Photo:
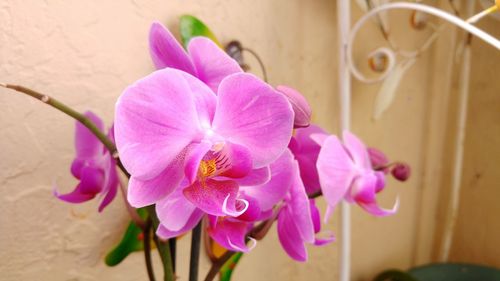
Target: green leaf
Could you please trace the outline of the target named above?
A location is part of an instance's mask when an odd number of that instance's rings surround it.
[[[243,254],[242,252],[237,252],[221,267],[220,272],[220,281],[230,281],[233,271]]]
[[[111,266],[116,266],[126,258],[130,253],[143,250],[143,240],[142,231],[132,220],[128,226],[124,234],[122,239],[117,246],[106,255],[105,260],[106,265]],[[137,212],[141,218],[145,219],[147,216],[145,209],[137,209]]]
[[[195,17],[191,15],[184,15],[180,17],[180,30],[181,38],[184,48],[187,48],[189,41],[194,37],[199,36],[203,36],[208,38],[215,42],[218,46],[222,48],[222,46],[217,39],[213,33],[202,21]]]

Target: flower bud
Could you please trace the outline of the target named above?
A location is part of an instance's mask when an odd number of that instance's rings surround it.
[[[396,179],[400,181],[405,181],[409,178],[411,173],[411,169],[409,165],[405,163],[397,163],[391,171],[391,173],[394,177]]]
[[[294,128],[298,128],[307,127],[310,125],[311,113],[311,109],[308,103],[301,93],[295,90],[286,86],[276,86],[277,91],[278,91],[286,96],[292,106],[295,115],[294,120]]]
[[[389,161],[385,154],[381,151],[375,148],[369,148],[367,149],[371,164],[373,169],[377,170],[382,169],[389,163]]]

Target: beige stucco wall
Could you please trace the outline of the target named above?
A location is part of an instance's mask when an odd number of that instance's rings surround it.
[[[147,47],[147,36],[150,23],[158,19],[175,30],[178,16],[185,13],[191,13],[203,19],[224,43],[236,38],[259,53],[266,64],[271,84],[286,84],[302,90],[314,108],[314,120],[332,132],[336,132],[338,120],[336,70],[336,32],[335,1],[288,1],[208,1],[23,1],[5,0],[0,3],[0,81],[25,85],[51,95],[82,111],[90,109],[105,119],[108,126],[112,121],[114,102],[125,86],[153,70]],[[134,254],[116,268],[107,268],[102,261],[103,256],[118,240],[127,223],[127,216],[119,197],[101,214],[96,214],[97,202],[79,205],[69,205],[55,199],[51,192],[55,183],[67,192],[77,182],[68,174],[73,155],[73,121],[39,102],[0,88],[0,129],[1,158],[0,163],[0,275],[2,280],[146,280],[142,254]],[[353,206],[353,280],[369,280],[375,273],[390,267],[405,268],[430,261],[433,252],[436,200],[440,185],[434,180],[441,175],[438,154],[432,153],[445,143],[440,132],[445,123],[439,116],[446,111],[446,98],[440,78],[446,76],[446,48],[452,33],[445,33],[435,49],[424,54],[406,75],[393,106],[378,123],[371,121],[372,106],[379,85],[353,84],[353,130],[371,145],[384,149],[392,159],[404,159],[412,165],[414,175],[408,183],[402,184],[391,180],[381,199],[383,205],[390,206],[399,193],[401,201],[400,213],[390,218],[374,218]],[[274,230],[251,253],[245,256],[236,270],[237,280],[337,280],[338,243],[317,249],[310,247],[310,262],[306,264],[294,263],[281,249]],[[365,54],[384,42],[372,24],[362,33],[355,50],[358,63],[363,64]],[[488,86],[485,78],[475,73],[473,86],[490,91],[470,107],[482,110],[479,106],[489,102],[498,86]],[[189,241],[187,237],[180,240],[179,274],[186,281]],[[404,35],[408,30],[408,13],[393,17],[395,34]],[[409,48],[418,44],[426,34],[421,32],[406,36],[400,43]],[[480,133],[488,127],[473,114],[467,126],[477,126],[476,142],[482,139]],[[484,154],[484,159],[490,161],[483,178],[491,177],[488,183],[494,183],[495,163]],[[474,200],[463,207],[472,206],[490,193],[472,193]],[[493,127],[497,123],[493,115],[484,115]],[[209,268],[205,258],[201,268],[202,276]],[[329,227],[338,233],[338,218]],[[498,140],[498,133],[489,146],[493,149]],[[354,19],[362,14],[353,6]],[[470,138],[468,146],[480,147]],[[491,114],[496,114],[494,105],[489,103]],[[453,257],[460,257],[461,251],[454,250]],[[466,159],[476,159],[474,154],[466,154]],[[486,239],[495,240],[491,234],[484,234]],[[483,248],[476,248],[476,255],[481,255]],[[480,70],[482,62],[474,66]],[[481,49],[473,53],[480,56]],[[490,233],[488,228],[481,233]],[[494,185],[483,183],[490,188]]]

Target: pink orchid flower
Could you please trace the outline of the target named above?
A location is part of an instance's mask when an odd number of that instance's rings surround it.
[[[184,196],[199,209],[216,216],[225,215],[235,216],[242,212],[240,205],[248,205],[246,201],[238,199],[238,184],[232,178],[243,178],[253,170],[265,168],[283,153],[291,137],[293,122],[293,113],[289,104],[285,97],[251,74],[241,73],[232,74],[222,80],[219,86],[217,95],[199,79],[187,73],[176,69],[167,68],[155,72],[127,88],[117,102],[115,120],[115,130],[117,147],[124,165],[131,175],[128,190],[128,199],[132,206],[141,207],[157,203],[175,190],[185,178],[189,185],[182,190]]]
[[[210,87],[213,92],[217,93],[219,84],[227,76],[236,73],[243,72],[237,62],[230,57],[212,41],[205,37],[195,37],[190,40],[186,52],[168,29],[164,27],[161,23],[156,22],[151,25],[149,37],[150,53],[153,61],[157,69],[162,69],[167,67],[179,69],[196,77]]]
[[[299,175],[298,165],[290,151],[285,151],[281,157],[270,165],[271,173],[270,181],[261,185],[253,186],[242,186],[239,192],[250,202],[250,206],[254,206],[253,210],[248,209],[245,213],[239,217],[215,220],[212,218],[208,232],[214,240],[229,250],[247,252],[255,246],[256,242],[253,238],[249,237],[251,244],[247,246],[245,240],[248,232],[256,221],[273,219],[273,212],[277,212],[278,236],[283,247],[290,257],[299,261],[307,261],[306,243],[321,245],[326,244],[334,240],[332,235],[324,239],[316,238],[315,234],[320,232],[319,212],[314,204],[314,200],[309,200]]]
[[[375,196],[378,192],[382,191],[385,185],[385,172],[373,170],[366,146],[355,136],[348,131],[344,131],[343,136],[344,143],[342,144],[336,136],[329,136],[323,143],[318,159],[317,165],[322,192],[328,204],[327,213],[324,220],[327,220],[335,206],[343,199],[349,202],[355,202],[368,212],[376,216],[384,216],[393,214],[398,210],[399,200],[397,200],[393,208],[389,210],[378,207]]]
[[[321,147],[315,139],[321,138],[325,139],[328,135],[323,129],[315,125],[308,126],[310,127],[296,129],[295,134],[290,141],[289,148],[292,152],[299,165],[300,175],[306,189],[307,194],[312,194],[320,191],[320,184],[316,164]]]
[[[55,188],[54,194],[57,198],[70,203],[80,203],[88,201],[98,196],[103,198],[98,210],[100,212],[113,200],[117,192],[118,184],[119,183],[116,168],[116,161],[102,143],[83,125],[79,122],[76,122],[75,139],[76,157],[71,166],[71,172],[75,178],[81,181],[72,192],[65,194],[60,194]],[[102,120],[90,111],[84,113],[102,132],[105,129]],[[111,138],[113,130],[111,129],[109,133]]]

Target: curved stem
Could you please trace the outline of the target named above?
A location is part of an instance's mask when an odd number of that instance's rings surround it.
[[[153,238],[158,250],[163,265],[164,273],[164,281],[174,281],[174,275],[171,255],[170,248],[168,241],[161,241],[154,232]],[[146,207],[148,214],[152,221],[152,225],[153,229],[157,229],[159,225],[159,221],[156,213],[154,205],[151,205]]]
[[[260,66],[262,72],[263,78],[263,80],[267,83],[268,81],[267,72],[265,68],[264,64],[260,57],[256,52],[251,49],[244,47],[243,46],[242,50],[246,51],[253,55],[257,60]]]
[[[148,219],[144,228],[143,229],[144,238],[143,240],[144,248],[145,260],[148,276],[150,281],[155,281],[154,273],[152,264],[151,253],[151,244],[150,246],[151,238],[150,240],[151,233],[151,219]]]
[[[415,10],[439,17],[461,28],[478,37],[487,43],[500,50],[500,41],[484,31],[461,19],[454,15],[428,5],[413,3],[399,2],[381,5],[371,10],[357,21],[352,28],[347,44],[347,62],[351,72],[355,78],[366,83],[372,83],[380,81],[386,78],[389,73],[383,75],[374,79],[369,79],[364,76],[354,64],[352,48],[356,35],[365,22],[374,16],[383,11],[397,9],[404,9]]]
[[[198,279],[199,259],[200,253],[201,239],[202,221],[200,221],[197,225],[192,231],[191,245],[190,258],[189,277],[189,281],[197,281]]]
[[[212,264],[212,266],[206,276],[204,280],[207,281],[212,281],[216,276],[219,272],[221,268],[236,252],[230,251],[228,251],[225,253],[218,259]]]
[[[125,206],[129,215],[136,225],[144,231],[147,226],[146,224],[138,214],[135,208],[132,207],[128,202],[127,197],[127,193],[125,189],[125,185],[126,185],[123,181],[121,177],[119,179],[119,184]]]
[[[100,131],[98,127],[88,118],[84,115],[59,101],[47,95],[38,92],[26,87],[19,85],[14,85],[10,84],[0,83],[0,86],[20,92],[39,100],[44,103],[49,105],[66,114],[74,119],[78,121],[90,130],[108,150],[111,154],[117,161],[118,166],[127,177],[131,177],[127,171],[122,164],[118,157],[118,153],[115,144],[109,139],[105,133]]]

